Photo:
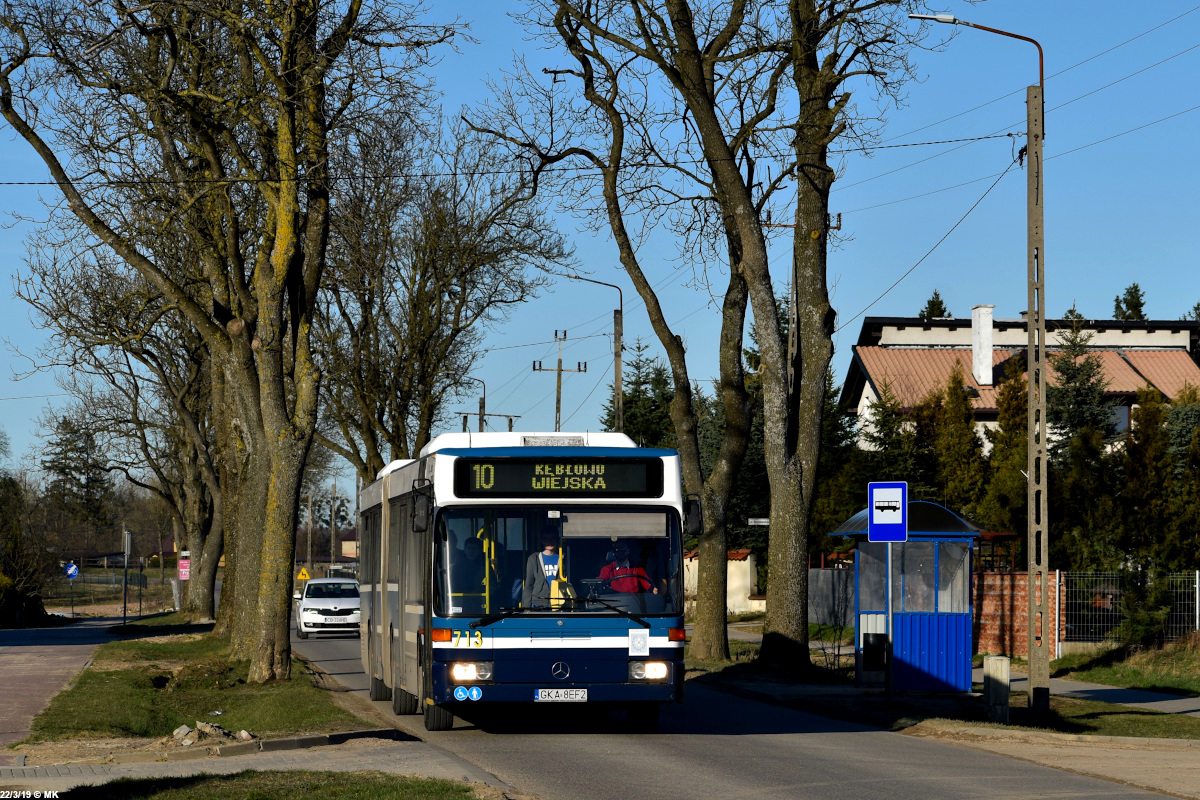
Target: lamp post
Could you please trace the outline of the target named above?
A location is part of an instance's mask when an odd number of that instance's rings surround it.
[[[619,294],[619,307],[614,312],[614,427],[616,432],[623,432],[623,398],[622,379],[623,293],[620,287],[616,285],[572,274],[568,274],[568,279],[584,281],[616,289]]]
[[[1032,43],[1039,51],[1039,84],[1027,87],[1027,138],[1025,151],[1028,159],[1027,180],[1027,293],[1028,299],[1027,340],[1028,361],[1027,368],[1027,476],[1028,635],[1029,707],[1034,713],[1043,714],[1049,712],[1049,646],[1057,637],[1057,630],[1051,630],[1048,593],[1048,501],[1046,485],[1046,354],[1045,289],[1043,144],[1044,138],[1044,55],[1040,44],[1032,38],[962,20],[947,14],[929,15],[909,14],[910,18],[968,27]]]

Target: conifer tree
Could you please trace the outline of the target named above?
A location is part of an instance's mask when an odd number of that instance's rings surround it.
[[[986,432],[992,447],[989,460],[990,478],[976,518],[990,530],[1017,533],[1026,531],[1027,481],[1024,474],[1027,464],[1027,384],[1024,378],[1024,359],[1014,356],[1006,362],[1004,378],[998,390],[998,428]]]
[[[1134,282],[1126,288],[1123,294],[1114,298],[1114,320],[1145,320],[1144,307],[1144,295],[1138,283]]]
[[[1093,431],[1104,441],[1111,439],[1115,432],[1113,417],[1114,403],[1104,396],[1108,383],[1103,373],[1100,357],[1088,350],[1092,336],[1077,319],[1072,326],[1060,333],[1061,347],[1059,353],[1050,353],[1048,359],[1052,369],[1048,389],[1047,418],[1050,428],[1049,450],[1054,457],[1060,456],[1072,439],[1086,431]]]
[[[983,491],[984,483],[984,465],[981,443],[975,429],[974,408],[965,385],[961,363],[956,363],[946,387],[940,422],[935,441],[939,480],[944,505],[957,512],[971,514]]]
[[[918,315],[921,319],[926,320],[937,318],[947,318],[953,316],[946,306],[937,289],[934,289],[933,293],[919,313]]]

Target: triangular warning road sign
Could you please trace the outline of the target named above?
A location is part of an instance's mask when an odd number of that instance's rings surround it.
[[[305,567],[301,569],[297,577],[297,580],[309,580],[310,577]]]

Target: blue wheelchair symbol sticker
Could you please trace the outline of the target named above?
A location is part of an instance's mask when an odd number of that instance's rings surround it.
[[[455,699],[461,701],[465,701],[468,697],[468,691],[466,687],[460,686],[454,690],[454,695]]]
[[[468,694],[472,701],[477,701],[481,699],[482,695],[482,689],[477,686],[473,686],[469,689]]]

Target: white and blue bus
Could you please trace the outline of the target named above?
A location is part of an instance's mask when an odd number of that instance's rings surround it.
[[[638,448],[622,433],[454,433],[436,437],[416,459],[390,463],[360,495],[360,562],[362,657],[374,700],[391,699],[395,714],[423,713],[427,730],[451,729],[455,710],[481,703],[582,703],[624,706],[632,726],[653,730],[661,703],[681,701],[684,681],[682,529],[699,530],[699,502],[682,497],[679,456],[674,450]]]

